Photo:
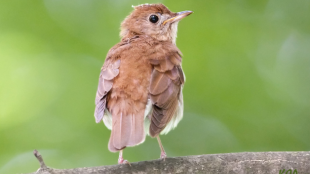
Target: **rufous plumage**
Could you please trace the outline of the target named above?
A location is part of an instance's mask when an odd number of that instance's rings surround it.
[[[121,25],[121,41],[110,49],[101,70],[96,98],[95,118],[97,123],[103,120],[104,124],[111,130],[111,134],[108,147],[110,151],[115,152],[120,151],[119,163],[123,163],[128,162],[122,158],[122,150],[127,147],[137,145],[143,142],[147,134],[153,137],[157,137],[161,150],[161,158],[165,158],[166,154],[160,141],[159,136],[160,133],[166,133],[176,126],[183,116],[183,105],[182,88],[184,84],[185,78],[181,65],[182,59],[180,50],[176,46],[177,29],[178,23],[181,19],[192,13],[191,11],[185,11],[177,13],[172,12],[162,4],[145,4],[143,5],[135,6],[133,12],[125,18]]]

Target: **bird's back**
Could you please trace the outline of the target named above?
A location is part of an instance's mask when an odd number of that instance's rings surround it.
[[[113,68],[108,67],[117,67],[118,73],[103,80],[111,82],[111,86],[104,99],[106,106],[107,113],[111,114],[112,119],[111,123],[105,122],[107,126],[112,128],[109,144],[109,151],[118,151],[128,146],[134,146],[143,142],[146,134],[144,127],[145,110],[148,100],[153,100],[153,112],[151,117],[150,134],[154,136],[158,135],[166,126],[171,121],[178,119],[177,122],[180,120],[180,115],[175,114],[178,110],[183,109],[181,90],[181,86],[184,82],[183,73],[180,64],[181,60],[180,53],[176,46],[172,43],[159,41],[148,36],[135,36],[130,38],[124,39],[118,44],[111,48],[108,54],[102,70],[104,72],[114,72]],[[176,123],[171,123],[170,129],[176,126]],[[117,66],[113,66],[115,62],[120,64]],[[98,96],[96,101],[100,101],[100,95]]]

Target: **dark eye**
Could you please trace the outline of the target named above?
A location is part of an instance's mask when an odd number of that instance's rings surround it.
[[[158,20],[159,19],[158,16],[154,15],[152,15],[149,17],[149,21],[153,23],[156,23]]]

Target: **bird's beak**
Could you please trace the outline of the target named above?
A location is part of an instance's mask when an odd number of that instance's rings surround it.
[[[178,12],[176,16],[168,19],[163,22],[163,26],[164,25],[167,23],[173,23],[179,21],[185,17],[193,13],[192,11],[181,11],[183,12]]]

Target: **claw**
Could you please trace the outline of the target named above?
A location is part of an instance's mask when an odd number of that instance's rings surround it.
[[[121,158],[119,159],[118,160],[118,164],[129,164],[131,167],[131,165],[128,160],[123,160],[125,159]]]
[[[162,160],[163,158],[164,162],[167,156],[166,152],[164,151],[162,151],[160,157]]]
[[[131,167],[131,165],[128,160],[124,160],[122,155],[122,151],[120,151],[118,162],[118,164],[129,164]]]

